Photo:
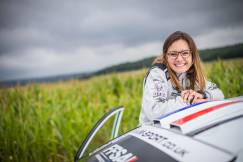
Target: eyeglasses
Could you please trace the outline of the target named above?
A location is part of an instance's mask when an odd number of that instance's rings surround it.
[[[183,50],[181,51],[171,51],[167,53],[168,57],[172,59],[177,59],[180,53],[182,57],[186,59],[187,58],[191,55],[191,50]]]

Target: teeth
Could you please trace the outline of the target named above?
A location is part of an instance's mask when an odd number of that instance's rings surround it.
[[[174,66],[181,67],[185,65],[186,64],[177,64]]]

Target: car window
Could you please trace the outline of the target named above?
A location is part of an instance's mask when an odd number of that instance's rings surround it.
[[[87,161],[86,157],[88,157],[90,153],[94,151],[94,150],[102,145],[103,145],[108,142],[111,138],[111,134],[113,122],[115,117],[111,117],[98,131],[95,136],[94,136],[92,140],[85,151],[82,159],[80,159],[80,162]]]
[[[100,146],[105,144],[106,143],[110,140],[118,136],[118,132],[121,119],[124,108],[123,107],[119,107],[113,109],[109,112],[104,115],[94,126],[90,131],[86,138],[82,143],[79,149],[76,154],[75,159],[75,161],[86,161],[90,153]]]

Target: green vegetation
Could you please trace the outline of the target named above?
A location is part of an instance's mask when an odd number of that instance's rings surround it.
[[[230,46],[229,46],[218,48],[210,49],[200,50],[200,55],[203,61],[210,61],[218,59],[226,59],[239,58],[243,57],[243,52],[242,54],[243,48],[243,44],[241,43],[242,44],[238,44]]]
[[[243,56],[243,43],[242,43],[240,44],[239,44],[228,46],[218,48],[208,49],[201,50],[199,51],[201,59],[204,61],[211,61],[219,59],[223,59],[242,58]],[[94,75],[106,74],[112,72],[119,72],[133,70],[149,67],[155,58],[156,57],[148,57],[150,58],[145,58],[145,59],[134,62],[130,62],[117,65],[106,68],[99,71],[93,74]]]
[[[21,87],[5,88],[0,89],[0,161],[16,161],[25,162],[32,161],[36,162],[49,161],[73,161],[74,156],[80,144],[94,124],[107,112],[112,108],[121,105],[125,107],[120,133],[123,133],[137,126],[138,122],[138,116],[140,112],[140,107],[142,92],[143,78],[147,70],[143,69],[141,70],[123,73],[104,75],[81,81],[76,80],[51,84],[33,84]],[[217,84],[223,91],[226,97],[231,97],[243,95],[243,67],[242,69],[243,59],[222,61],[221,60],[209,63],[206,63],[206,71],[209,79]]]

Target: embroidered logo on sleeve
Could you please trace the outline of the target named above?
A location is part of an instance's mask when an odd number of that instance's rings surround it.
[[[210,83],[208,87],[209,90],[213,90],[218,88],[216,84],[214,83]]]
[[[159,102],[165,102],[167,97],[167,93],[166,86],[164,82],[156,79],[154,79],[153,82],[154,83],[153,96],[154,99]]]

